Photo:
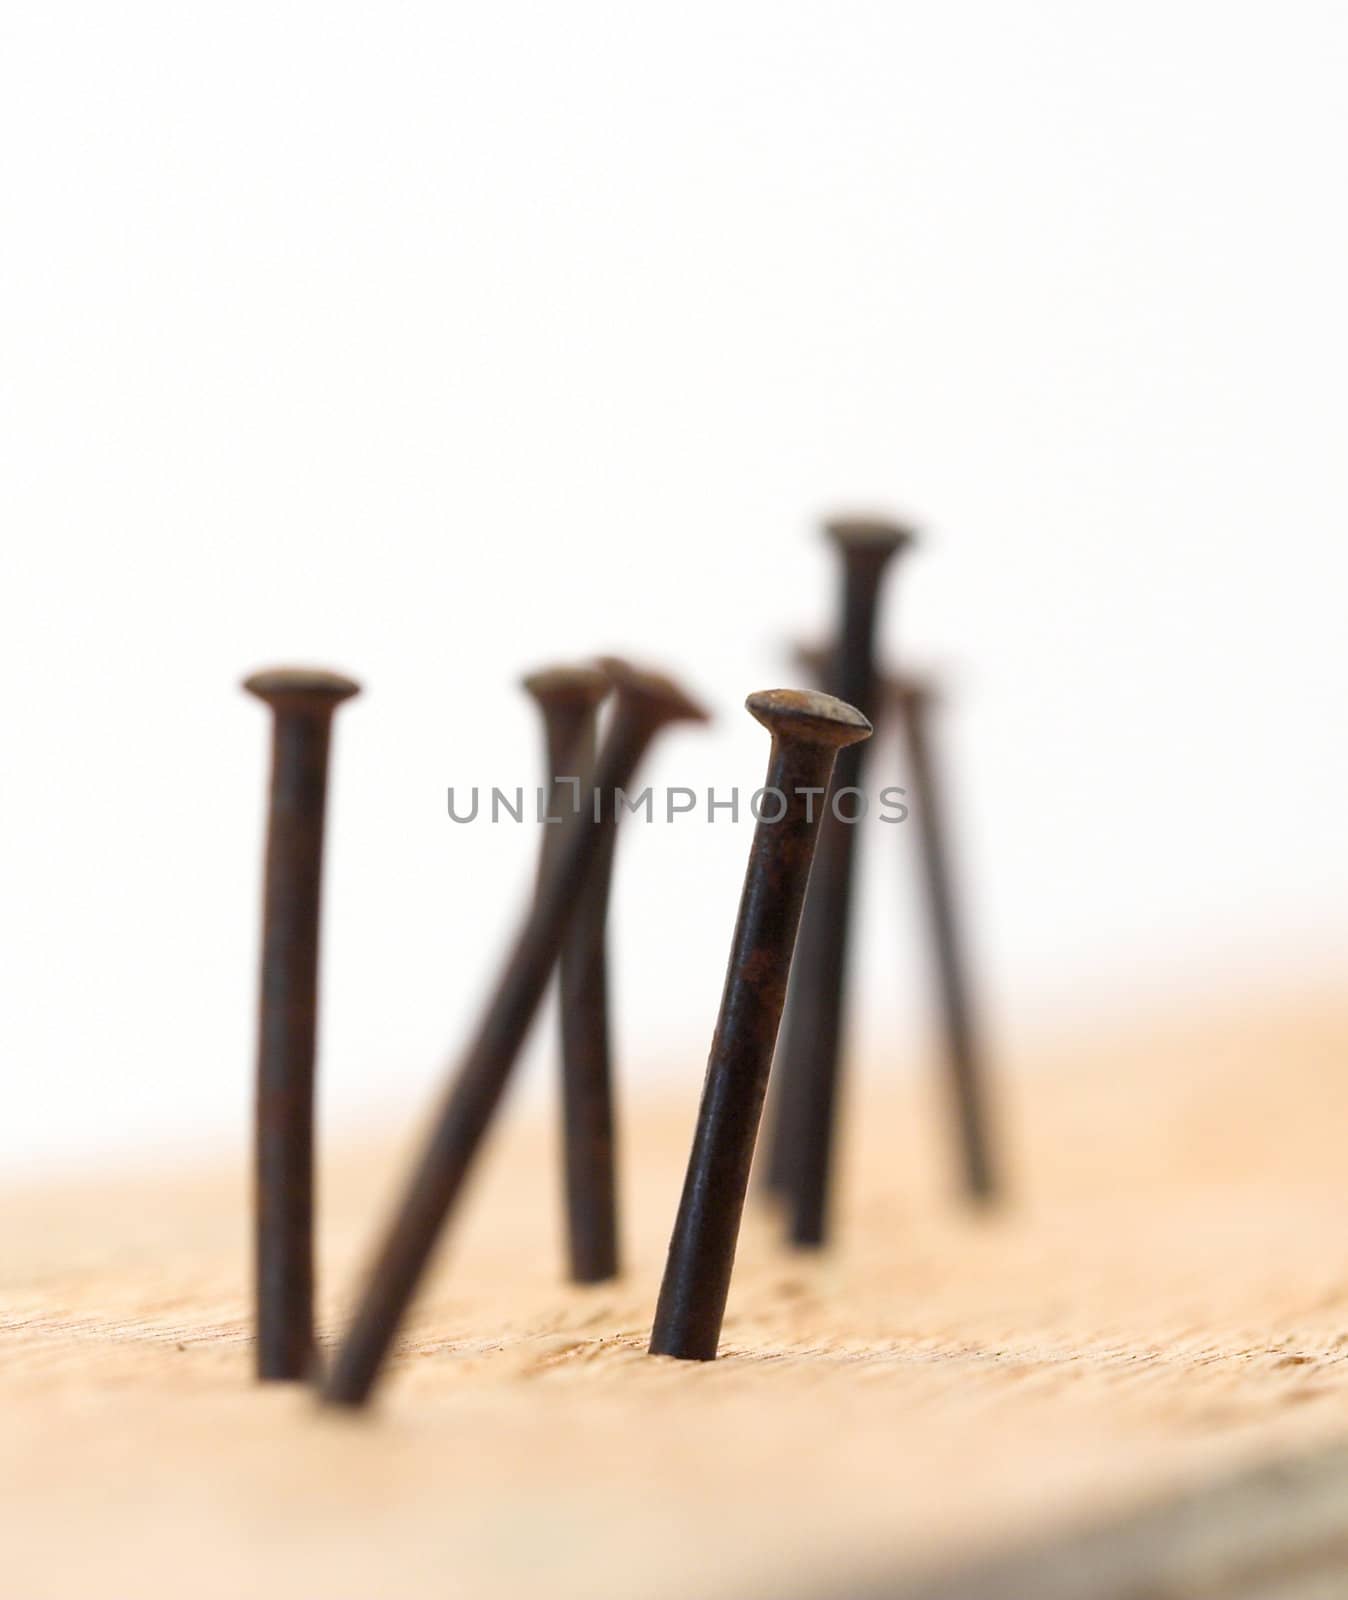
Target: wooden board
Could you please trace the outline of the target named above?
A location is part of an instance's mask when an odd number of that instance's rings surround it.
[[[517,1115],[496,1141],[375,1412],[361,1418],[321,1415],[304,1392],[249,1383],[245,1153],[219,1164],[8,1189],[0,1373],[0,1520],[6,1593],[18,1596],[474,1596],[1001,1595],[1296,1595],[1348,1592],[1342,1529],[1348,1527],[1348,1405],[1348,1007],[1300,999],[1096,1037],[1018,1060],[1003,1102],[1016,1179],[1015,1203],[997,1218],[973,1218],[950,1198],[944,1107],[931,1085],[901,1087],[876,1063],[852,1085],[840,1250],[819,1259],[784,1254],[761,1213],[744,1233],[721,1360],[708,1367],[650,1359],[643,1353],[699,1088],[696,1064],[677,1103],[644,1101],[623,1118],[629,1274],[617,1285],[580,1291],[558,1283],[558,1178],[552,1129]],[[323,1283],[327,1329],[337,1326],[408,1145],[336,1151],[324,1171]]]

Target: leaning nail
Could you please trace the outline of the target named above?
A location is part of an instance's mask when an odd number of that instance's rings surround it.
[[[785,1086],[785,1075],[780,1065],[772,1075],[764,1115],[770,1135],[765,1141],[767,1149],[755,1170],[754,1179],[761,1194],[771,1203],[789,1190],[791,1171],[790,1154],[796,1140],[787,1125],[790,1120],[786,1107],[788,1092]],[[790,660],[809,683],[822,690],[827,679],[832,653],[826,646],[798,643],[790,649]]]
[[[261,1380],[296,1380],[308,1375],[313,1353],[313,1120],[320,898],[328,759],[332,716],[338,704],[359,692],[357,683],[324,670],[279,669],[255,673],[242,686],[270,706],[274,717],[265,877],[256,1096],[255,1169],[255,1273],[256,1371]]]
[[[367,1286],[322,1389],[328,1403],[356,1406],[367,1401],[390,1346],[428,1264],[443,1225],[460,1192],[496,1110],[562,944],[568,923],[589,871],[616,822],[614,792],[628,784],[651,740],[664,724],[679,720],[705,720],[705,713],[670,680],[617,663],[605,664],[615,688],[615,709],[595,765],[585,810],[564,829],[564,842],[537,893],[426,1143],[393,1221],[378,1250]]]
[[[808,691],[776,690],[750,696],[745,705],[773,736],[768,772],[745,880],[691,1154],[650,1340],[650,1353],[700,1360],[715,1358],[726,1304],[746,1188],[805,892],[821,822],[817,793],[827,788],[838,752],[869,737],[871,723],[855,708],[829,696]],[[781,817],[773,822],[767,814],[781,796]]]
[[[966,1193],[978,1203],[993,1200],[999,1187],[991,1151],[986,1081],[968,983],[964,949],[954,898],[940,785],[930,740],[930,712],[938,696],[930,684],[907,674],[885,686],[900,711],[912,796],[943,1017],[949,1080],[958,1128]]]
[[[563,1141],[569,1272],[575,1283],[597,1283],[618,1273],[618,1255],[613,1103],[608,1027],[606,924],[615,830],[608,830],[607,843],[591,867],[562,944],[559,971],[563,1104]],[[610,688],[608,676],[599,668],[561,667],[533,674],[523,682],[543,714],[551,795],[548,817],[559,819],[546,825],[540,868],[541,881],[560,844],[564,823],[579,807],[580,785],[587,784],[594,758],[598,709]]]

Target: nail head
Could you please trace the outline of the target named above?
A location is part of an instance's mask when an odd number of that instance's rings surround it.
[[[542,669],[526,676],[521,681],[521,686],[540,704],[562,704],[582,706],[597,706],[609,693],[611,685],[608,676],[596,665],[568,665]]]
[[[745,701],[746,708],[755,719],[775,734],[782,732],[812,743],[841,748],[869,737],[873,730],[871,722],[853,706],[837,698],[814,690],[778,689],[752,693]]]
[[[352,679],[325,669],[301,667],[263,669],[242,681],[244,690],[271,705],[285,701],[306,702],[326,701],[334,706],[360,692],[360,685]]]
[[[710,720],[709,713],[670,678],[663,674],[636,666],[621,657],[604,656],[597,663],[615,689],[630,700],[644,702],[655,721],[688,720],[704,722]]]
[[[860,552],[865,551],[880,555],[888,555],[915,542],[918,536],[916,528],[890,519],[874,516],[848,515],[828,519],[825,524],[826,536],[845,550]]]

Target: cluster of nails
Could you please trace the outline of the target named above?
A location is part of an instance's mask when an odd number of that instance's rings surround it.
[[[313,1105],[320,884],[331,716],[359,686],[333,673],[285,668],[252,675],[244,686],[273,709],[273,751],[265,880],[255,1147],[257,1368],[261,1379],[313,1379],[326,1402],[353,1407],[367,1402],[491,1123],[554,968],[561,996],[565,1180],[571,1277],[580,1282],[603,1282],[619,1270],[604,930],[618,814],[600,801],[628,784],[661,727],[706,715],[671,679],[608,657],[593,666],[555,668],[524,680],[543,715],[550,778],[582,771],[591,799],[559,829],[546,829],[536,891],[376,1255],[350,1325],[325,1370],[318,1370],[313,1319]],[[786,1209],[788,1238],[798,1246],[821,1246],[827,1238],[855,830],[796,798],[781,818],[755,828],[694,1139],[649,1343],[652,1354],[708,1361],[717,1353],[746,1193],[775,1053],[773,1119],[764,1187]],[[994,1194],[980,1076],[955,924],[926,727],[930,691],[916,680],[882,680],[874,661],[881,578],[913,534],[889,522],[846,520],[827,525],[842,562],[842,601],[835,648],[797,654],[820,688],[753,693],[745,706],[772,736],[765,786],[789,796],[859,785],[872,723],[890,703],[900,710],[919,825],[967,1190],[980,1201]],[[610,698],[613,706],[599,738],[600,707]]]

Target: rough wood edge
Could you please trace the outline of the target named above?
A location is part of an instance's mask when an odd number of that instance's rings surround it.
[[[1047,1545],[1040,1543],[978,1562],[962,1571],[917,1581],[863,1583],[848,1589],[836,1600],[1315,1600],[1348,1594],[1348,1445],[1337,1445],[1308,1454],[1251,1468],[1117,1520],[1077,1530]]]

